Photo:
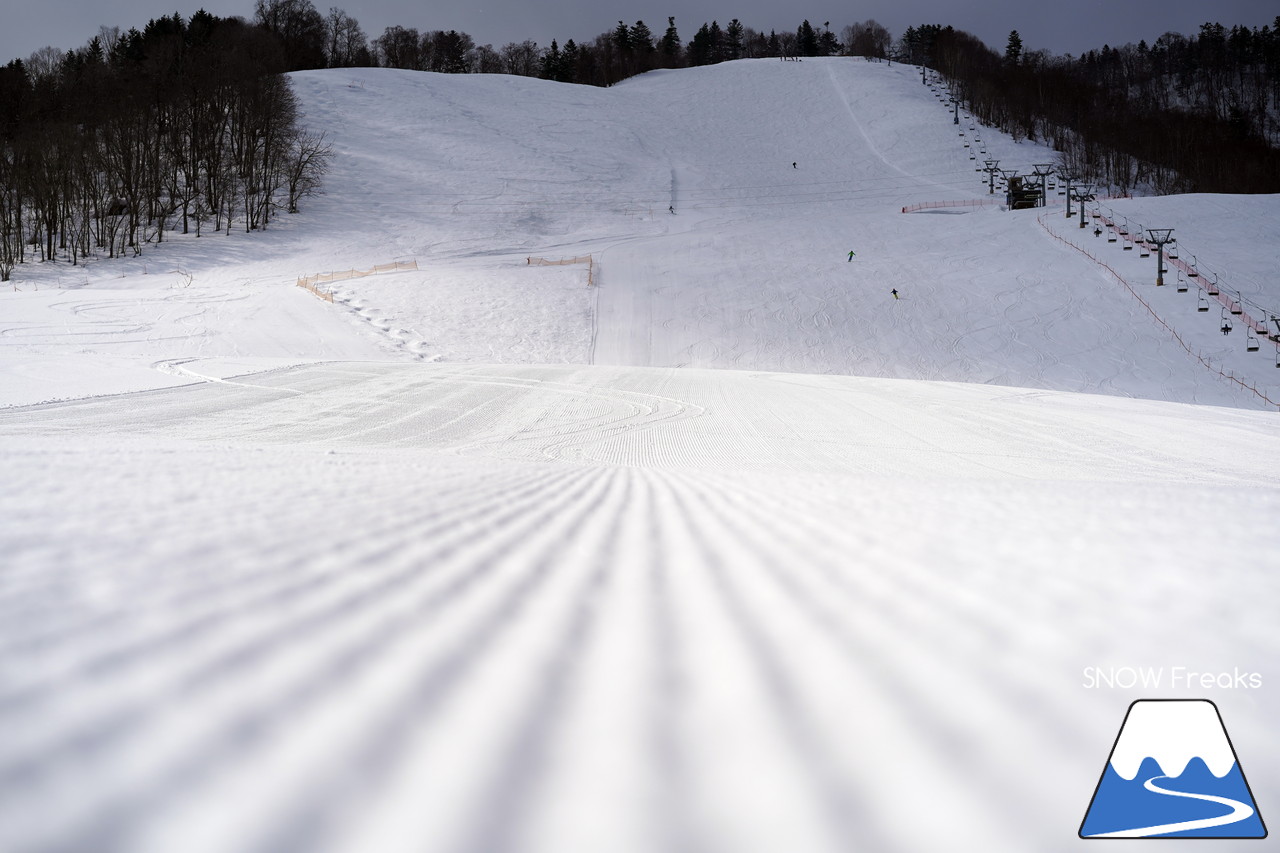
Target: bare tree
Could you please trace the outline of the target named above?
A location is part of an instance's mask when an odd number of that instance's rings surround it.
[[[323,177],[328,172],[332,153],[332,145],[327,142],[323,132],[317,133],[306,130],[298,130],[294,134],[284,161],[285,182],[288,198],[288,213],[299,213],[298,203],[303,198],[317,194],[320,190]]]
[[[526,40],[520,43],[508,43],[501,49],[501,56],[504,63],[506,73],[514,75],[534,77],[539,75],[541,53],[536,43],[530,40]]]
[[[334,68],[367,65],[370,60],[368,41],[358,21],[339,8],[331,7],[325,23],[326,29],[326,57],[328,67]]]

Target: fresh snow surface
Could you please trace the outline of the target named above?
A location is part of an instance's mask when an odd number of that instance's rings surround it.
[[[0,312],[0,850],[28,851],[398,851],[470,853],[1075,850],[1077,829],[1128,704],[1149,689],[1085,689],[1085,667],[1165,667],[1262,674],[1258,689],[1161,684],[1160,696],[1216,700],[1264,818],[1280,799],[1277,596],[1280,445],[1275,344],[1247,354],[1242,327],[1223,337],[1218,311],[1196,312],[1197,293],[1154,288],[1154,263],[1075,226],[1060,208],[1009,213],[993,206],[964,141],[980,136],[989,156],[1022,171],[1053,158],[1046,149],[956,124],[913,67],[836,60],[752,61],[646,75],[604,91],[519,78],[342,69],[293,76],[309,123],[336,147],[325,194],[261,234],[173,235],[135,259],[20,267]],[[1280,307],[1280,197],[1186,197],[1105,201],[1112,214],[1176,230],[1182,249],[1254,305]],[[419,269],[332,282],[333,304],[294,286],[298,276],[411,260]],[[548,266],[525,261],[590,256],[595,266]]]

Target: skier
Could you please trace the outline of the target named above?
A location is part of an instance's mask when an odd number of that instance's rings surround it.
[[[1100,236],[1102,232],[1101,228],[1095,228],[1094,233],[1095,237],[1096,237]]]
[[[848,260],[850,263],[855,255],[855,252],[851,249],[848,254]]]
[[[896,289],[896,288],[891,290],[891,294],[892,294],[894,299],[896,300],[900,299],[898,291]]]
[[[797,169],[798,167],[797,162],[793,161],[793,169]]]
[[[675,214],[674,207],[672,204],[670,207],[669,205],[669,212],[673,215]]]
[[[1224,336],[1229,334],[1232,330],[1232,326],[1228,323],[1224,323],[1221,330]]]

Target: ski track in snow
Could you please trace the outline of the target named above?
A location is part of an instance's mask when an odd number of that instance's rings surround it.
[[[1067,851],[1127,694],[1080,688],[1082,667],[1173,662],[1208,672],[1280,660],[1274,618],[1280,563],[1267,539],[1280,505],[1277,416],[1206,373],[1097,266],[1043,233],[1032,212],[901,215],[910,202],[988,197],[946,112],[910,67],[838,60],[745,63],[649,74],[603,91],[517,78],[362,69],[293,75],[309,120],[331,133],[337,155],[323,196],[262,234],[172,239],[148,256],[68,270],[42,264],[0,314],[0,850],[46,853],[395,853],[754,853],[871,850]],[[1263,301],[1275,259],[1262,248],[1275,204],[1199,198],[1115,201],[1116,208],[1177,225],[1185,242]],[[1277,785],[1276,701],[1260,691],[1232,698],[1231,724],[1264,811]],[[1219,362],[1274,387],[1268,352],[1248,357],[1174,294],[1149,294],[1164,318]],[[333,304],[293,287],[297,276],[412,259],[419,270],[334,283]],[[1004,164],[1041,161],[1046,152],[981,131]],[[525,263],[593,254],[594,289],[581,268]],[[1115,269],[1139,282],[1150,270],[1116,250]],[[185,273],[154,273],[165,253],[182,254]]]

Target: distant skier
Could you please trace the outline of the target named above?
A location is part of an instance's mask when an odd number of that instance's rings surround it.
[[[891,289],[891,293],[894,299],[896,300],[900,299],[898,291],[895,289]]]
[[[675,214],[674,207],[672,204],[670,207],[669,205],[669,212],[673,215]]]
[[[796,161],[793,161],[793,169],[798,169],[798,166]]]
[[[851,262],[855,255],[855,252],[851,249],[848,254],[848,261]]]

